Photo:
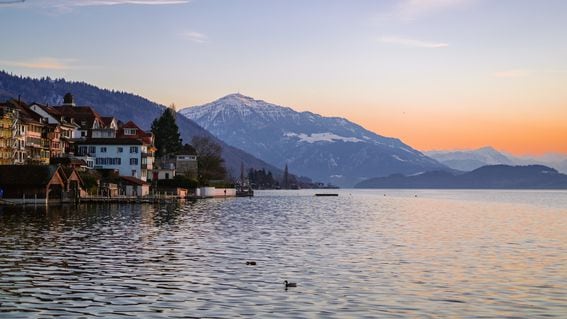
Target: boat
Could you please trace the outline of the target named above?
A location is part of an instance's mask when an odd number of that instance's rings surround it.
[[[254,196],[254,192],[252,188],[248,186],[249,187],[237,185],[236,188],[236,197],[252,197]]]
[[[340,194],[336,193],[316,193],[315,196],[337,196]]]

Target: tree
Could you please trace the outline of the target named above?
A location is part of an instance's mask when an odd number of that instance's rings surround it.
[[[248,178],[253,188],[260,189],[271,189],[276,188],[280,185],[274,178],[271,171],[266,172],[264,168],[257,170],[250,168],[248,174]]]
[[[156,156],[159,157],[177,154],[182,148],[182,140],[180,137],[179,129],[176,123],[176,118],[175,106],[173,103],[170,107],[164,110],[163,114],[152,122],[151,130],[154,135],[154,144],[157,149]]]
[[[207,185],[212,180],[225,180],[227,172],[224,166],[224,161],[222,157],[222,146],[211,139],[211,138],[203,136],[195,136],[192,140],[192,144],[197,153],[198,171],[198,176],[199,182],[203,185]]]

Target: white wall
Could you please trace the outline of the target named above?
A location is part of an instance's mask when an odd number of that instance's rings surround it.
[[[236,189],[232,188],[224,188],[206,187],[203,187],[196,189],[196,196],[201,197],[235,197],[236,195]]]
[[[116,169],[119,171],[119,175],[124,176],[132,176],[145,181],[147,180],[147,171],[141,169],[141,153],[147,149],[147,146],[137,145],[82,145],[79,147],[95,147],[96,149],[95,153],[88,153],[95,159],[94,168],[111,169]],[[110,160],[102,160],[105,159],[114,159],[116,158],[120,158],[120,164],[114,163]],[[131,152],[130,147],[137,147],[137,152]],[[135,159],[135,164],[131,164],[131,159]],[[102,148],[106,148],[106,152],[102,152]],[[121,147],[122,151],[118,152]]]

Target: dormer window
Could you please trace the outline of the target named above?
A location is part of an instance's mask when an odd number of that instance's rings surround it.
[[[124,131],[124,135],[136,135],[136,129],[134,128],[125,128]]]

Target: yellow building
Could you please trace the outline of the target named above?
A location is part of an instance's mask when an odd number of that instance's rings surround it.
[[[0,107],[0,165],[6,165],[13,164],[13,158],[14,132],[17,121],[17,116],[16,111],[6,107]]]

